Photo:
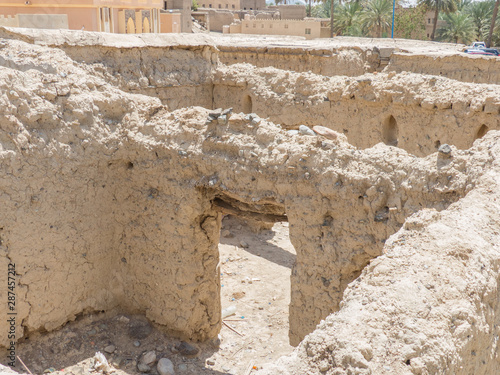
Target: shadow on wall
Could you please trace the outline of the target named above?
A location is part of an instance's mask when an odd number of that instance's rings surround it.
[[[474,140],[476,140],[482,138],[489,130],[489,128],[485,125],[483,124],[479,129],[477,132]]]
[[[382,136],[383,134],[383,140],[386,145],[393,146],[397,146],[398,144],[398,132],[399,134],[397,123],[394,117],[392,115],[384,122],[383,127]]]

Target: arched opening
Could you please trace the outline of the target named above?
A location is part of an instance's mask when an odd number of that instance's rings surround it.
[[[485,125],[483,124],[479,129],[476,134],[475,139],[476,140],[482,138],[489,130],[489,128]]]
[[[150,33],[150,25],[149,20],[148,18],[144,18],[143,23],[143,33]]]
[[[242,105],[242,109],[244,113],[252,113],[252,100],[250,96],[251,95],[247,95],[243,98]]]
[[[383,128],[383,140],[386,145],[393,146],[397,146],[398,144],[398,132],[399,134],[397,123],[395,118],[391,115],[385,122]]]
[[[135,27],[134,22],[132,18],[128,18],[127,25],[127,33],[130,34],[135,34]]]

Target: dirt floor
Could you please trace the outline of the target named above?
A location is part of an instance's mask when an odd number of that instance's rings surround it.
[[[227,215],[223,220],[220,246],[222,310],[235,307],[235,313],[225,318],[220,334],[220,346],[217,340],[191,346],[164,334],[156,327],[147,322],[143,317],[112,313],[95,314],[84,316],[54,332],[46,334],[35,333],[17,346],[16,353],[33,374],[49,373],[82,375],[92,372],[95,352],[103,352],[114,368],[111,372],[117,375],[146,373],[147,367],[141,372],[136,368],[145,352],[154,351],[157,360],[149,365],[151,374],[158,374],[155,362],[162,358],[167,358],[173,362],[176,374],[249,374],[266,362],[271,362],[283,355],[290,353],[293,349],[288,343],[288,307],[290,300],[290,271],[295,258],[295,251],[289,240],[288,223],[276,223],[272,230],[264,230],[257,233],[246,222]],[[15,370],[26,373],[19,362]],[[4,353],[1,358],[2,364],[7,365],[7,360]]]

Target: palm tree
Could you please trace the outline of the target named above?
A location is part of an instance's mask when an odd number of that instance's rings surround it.
[[[353,30],[357,29],[359,25],[361,10],[361,6],[359,2],[353,1],[339,6],[337,13],[337,16],[334,27],[337,34],[346,35],[351,35]]]
[[[389,28],[391,24],[392,14],[392,0],[369,0],[366,4],[362,12],[361,17],[361,22],[364,29],[369,32],[375,31],[377,37],[380,38],[383,31]]]
[[[460,41],[465,44],[470,43],[474,38],[475,31],[474,26],[472,20],[467,13],[459,11],[455,13],[450,13],[444,14],[443,18],[446,22],[446,26],[438,30],[439,39],[444,40],[450,42],[458,43]]]
[[[481,1],[472,3],[468,10],[473,23],[475,27],[475,31],[477,35],[477,38],[482,39],[488,24],[491,19],[493,8],[493,1]]]
[[[495,27],[496,18],[497,18],[499,3],[500,5],[500,0],[496,0],[493,11],[490,29],[489,31],[487,43],[487,47],[489,47],[491,46],[491,42],[493,31]]]
[[[473,3],[472,0],[456,0],[456,9],[459,11],[464,11],[468,9],[472,6]]]
[[[429,9],[433,9],[435,10],[433,30],[431,36],[431,40],[435,40],[435,35],[439,14],[440,11],[443,11],[447,13],[456,11],[457,8],[455,0],[419,0],[419,4],[423,4],[428,5]]]

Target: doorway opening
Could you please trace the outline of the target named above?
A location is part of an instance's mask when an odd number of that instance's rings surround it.
[[[283,221],[278,221],[279,215],[251,213],[248,217],[247,212],[223,209],[219,247],[220,265],[222,322],[221,340],[229,355],[214,358],[216,362],[231,359],[233,363],[227,365],[236,373],[244,373],[248,356],[268,362],[292,352],[293,348],[289,343],[289,308],[291,292],[290,276],[292,267],[295,261],[295,250],[289,239],[289,228],[287,218],[282,215]],[[218,202],[219,206],[226,202]]]

